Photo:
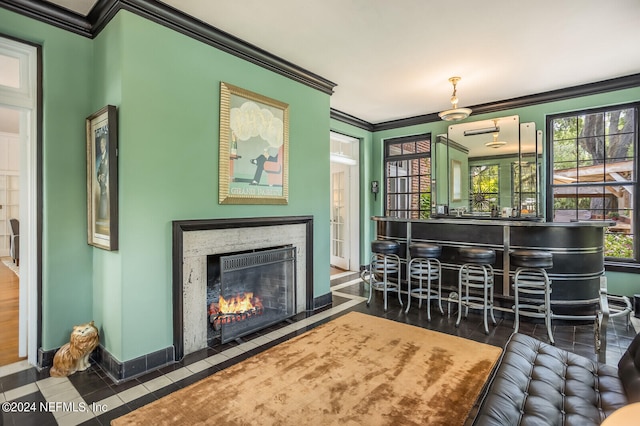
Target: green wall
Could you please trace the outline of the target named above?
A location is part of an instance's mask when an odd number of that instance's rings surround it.
[[[92,280],[94,288],[93,306],[94,318],[100,330],[102,345],[112,354],[119,358],[123,352],[123,301],[126,296],[123,286],[122,267],[122,256],[119,250],[111,252],[93,248],[93,275]],[[97,111],[105,105],[122,106],[122,69],[124,60],[123,53],[124,44],[122,15],[118,14],[98,36],[94,41],[94,58],[92,66],[93,84],[91,111]],[[128,183],[119,178],[120,190]],[[121,108],[118,112],[119,120],[124,119]],[[122,138],[121,128],[118,137]],[[122,238],[121,231],[118,236]]]
[[[329,294],[329,95],[242,60],[122,10],[93,41],[0,9],[0,33],[42,45],[44,82],[43,171],[43,350],[54,349],[67,341],[72,325],[94,319],[101,331],[101,343],[117,359],[123,362],[172,345],[172,220],[242,217],[309,215],[314,216],[314,297]],[[221,80],[289,104],[290,119],[289,178],[289,205],[218,205],[219,88]],[[119,131],[119,251],[109,252],[86,245],[86,199],[85,118],[108,103],[118,107]]]
[[[42,139],[43,204],[42,267],[42,348],[52,349],[68,341],[72,325],[93,320],[92,299],[92,252],[87,244],[86,219],[85,117],[90,114],[90,95],[92,83],[91,69],[87,66],[92,60],[92,41],[19,15],[0,8],[0,34],[42,46],[43,96]]]
[[[120,38],[120,60],[121,100],[119,106],[120,249],[117,254],[98,251],[94,254],[94,267],[115,263],[120,277],[94,275],[95,286],[101,286],[109,300],[120,301],[120,312],[112,317],[107,315],[110,306],[103,306],[105,334],[113,336],[115,342],[108,348],[119,360],[127,360],[172,345],[172,220],[240,217],[314,215],[314,297],[329,293],[329,143],[329,96],[318,91],[208,46],[130,13],[121,11],[114,23]],[[285,206],[243,205],[218,205],[219,98],[221,80],[289,104],[290,119],[289,136],[289,204]],[[111,43],[96,44],[96,57],[113,48]],[[102,103],[110,102],[107,93]]]

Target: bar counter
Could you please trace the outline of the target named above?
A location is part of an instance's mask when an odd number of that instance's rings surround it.
[[[512,298],[511,279],[516,269],[510,265],[508,252],[515,249],[538,249],[553,253],[553,267],[547,270],[552,283],[551,301],[554,318],[570,319],[592,319],[597,311],[600,299],[601,279],[604,275],[604,229],[614,223],[606,221],[585,221],[564,223],[500,218],[481,218],[453,217],[429,219],[405,219],[386,217],[373,217],[377,231],[377,238],[397,241],[402,245],[401,252],[408,259],[408,246],[413,242],[423,242],[436,244],[442,247],[441,261],[443,270],[443,296],[448,295],[447,290],[457,291],[457,271],[460,265],[457,259],[459,247],[480,247],[494,249],[496,253],[495,272],[495,295],[507,301],[506,306],[510,308],[508,301]]]

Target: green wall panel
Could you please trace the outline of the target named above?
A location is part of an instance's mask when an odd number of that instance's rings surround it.
[[[172,345],[171,224],[173,220],[243,217],[314,215],[314,296],[329,293],[329,154],[329,96],[220,51],[127,12],[120,12],[123,47],[121,74],[122,100],[120,107],[120,238],[122,310],[122,351],[113,353],[119,360],[127,360]],[[289,204],[284,206],[250,205],[218,205],[219,98],[221,80],[289,104],[290,118]]]
[[[113,355],[122,355],[123,312],[122,259],[120,251],[107,251],[99,249],[93,249],[93,284],[94,288],[93,301],[94,317],[100,331],[102,345]],[[114,105],[118,107],[122,106],[122,82],[121,71],[123,64],[123,30],[122,15],[118,14],[96,38],[94,42],[94,59],[92,65],[93,72],[91,106],[91,111],[97,111],[106,105]],[[119,107],[117,115],[122,116],[122,111]]]
[[[46,350],[56,348],[68,340],[73,325],[93,320],[92,302],[91,250],[87,244],[86,229],[86,183],[84,118],[90,114],[91,70],[87,65],[92,61],[92,45],[90,40],[10,12],[0,8],[0,34],[42,46],[43,95],[42,140],[43,199],[42,272],[42,347]]]
[[[44,102],[43,141],[44,202],[43,265],[43,349],[53,349],[67,341],[72,325],[94,319],[101,331],[102,345],[122,362],[172,345],[171,224],[173,220],[213,218],[309,215],[314,216],[314,297],[329,293],[329,96],[122,10],[93,41],[0,9],[0,33],[43,45]],[[290,104],[289,205],[218,205],[219,87],[221,80]],[[120,152],[119,156],[120,250],[111,253],[86,245],[86,183],[84,118],[108,103],[118,106]]]

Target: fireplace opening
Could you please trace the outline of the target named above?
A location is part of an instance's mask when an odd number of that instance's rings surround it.
[[[207,255],[207,342],[210,347],[218,342],[225,343],[285,320],[295,315],[296,299],[296,249],[292,245],[239,252]]]

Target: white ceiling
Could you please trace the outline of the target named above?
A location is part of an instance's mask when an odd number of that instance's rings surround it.
[[[640,1],[636,0],[531,0],[527,1],[499,0],[460,0],[451,2],[427,0],[210,0],[165,0],[166,4],[338,84],[330,100],[332,108],[372,123],[376,123],[431,113],[450,108],[451,86],[447,79],[455,75],[463,77],[458,86],[459,107],[484,104],[639,73],[640,69]],[[55,0],[57,4],[86,15],[96,0]]]

